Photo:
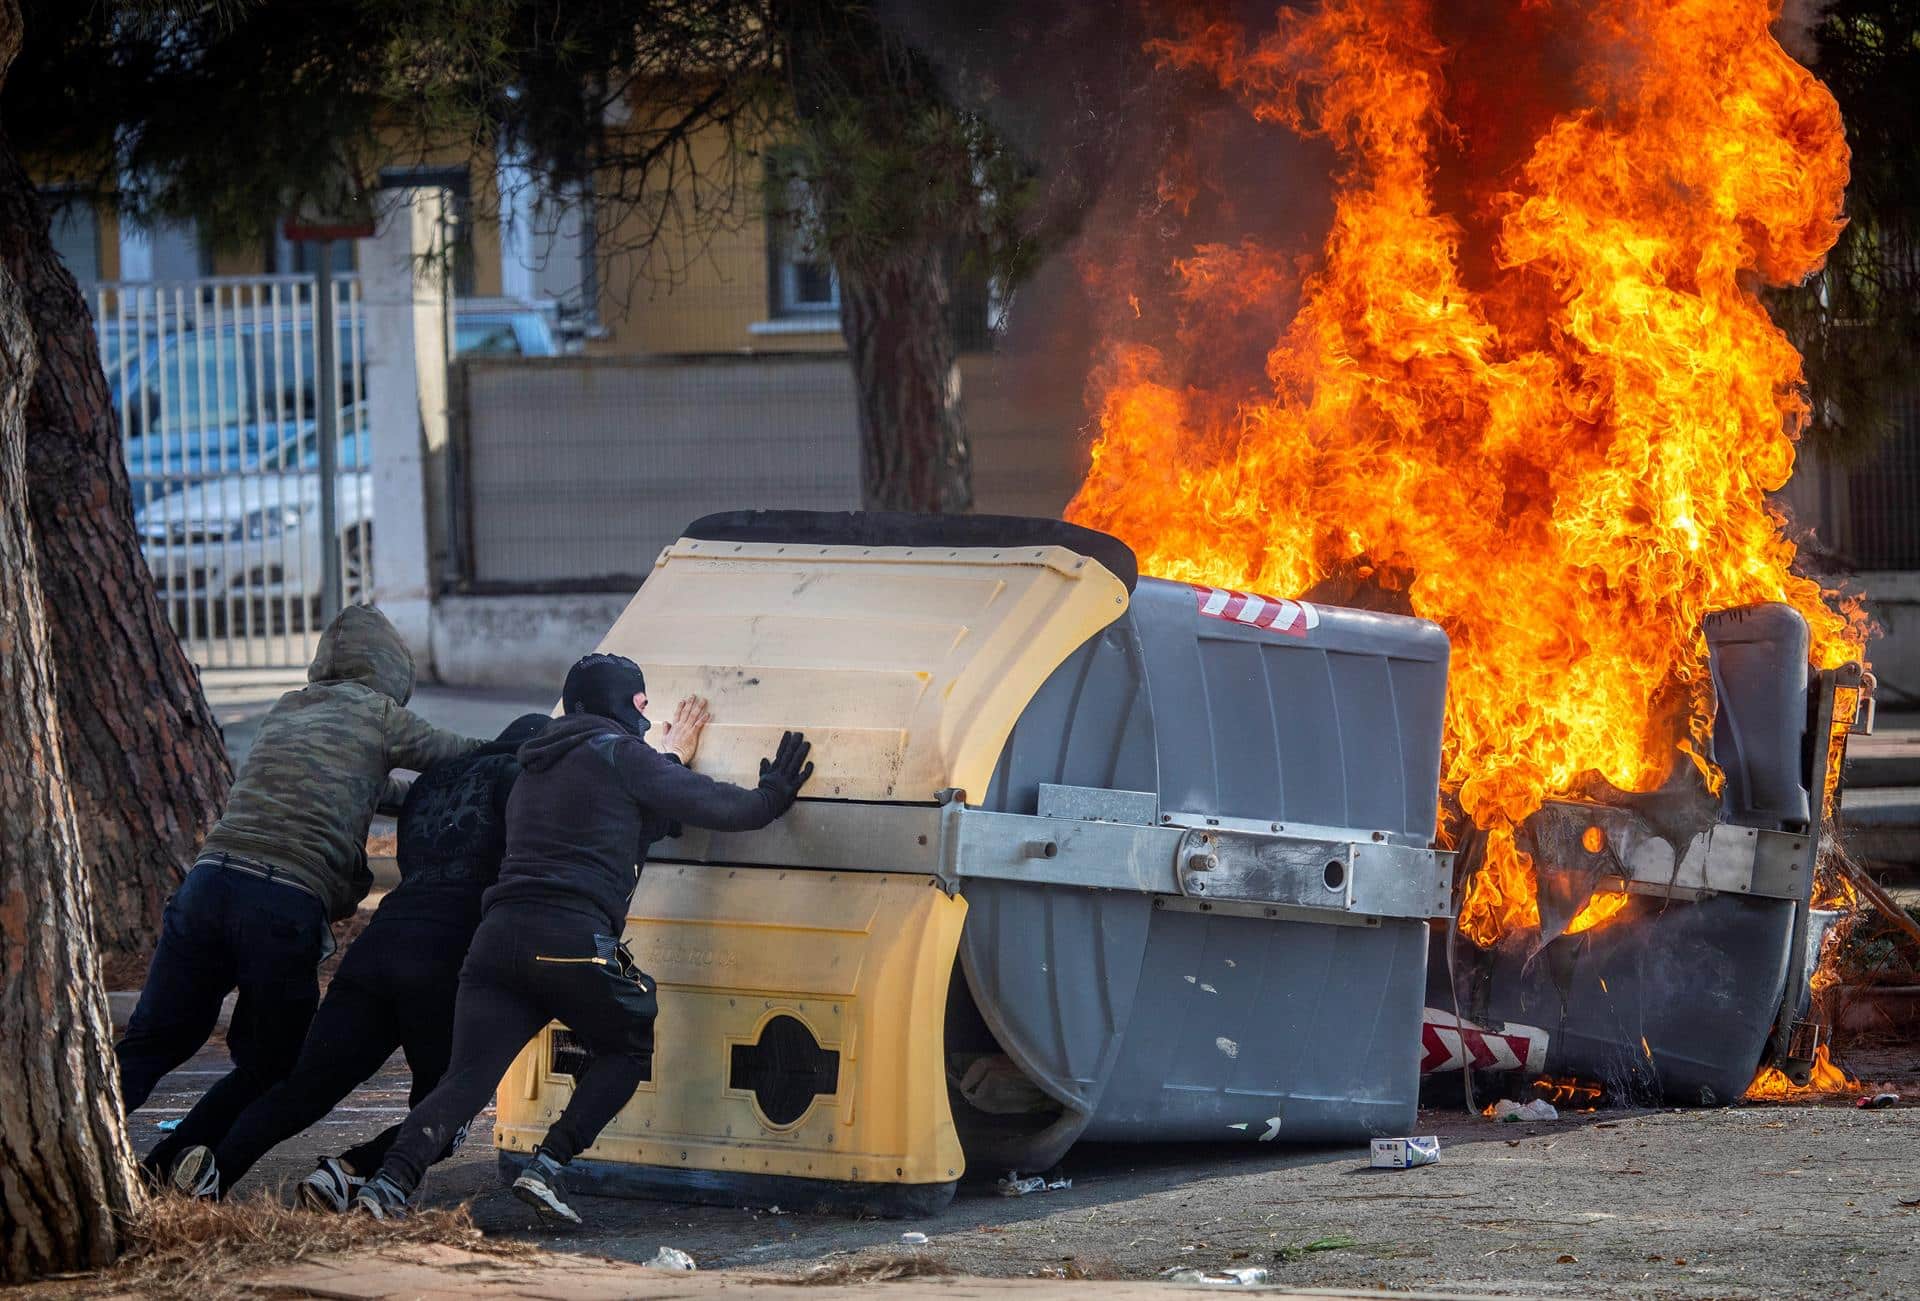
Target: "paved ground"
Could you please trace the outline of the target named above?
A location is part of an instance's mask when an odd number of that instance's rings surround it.
[[[1586,1113],[1555,1124],[1505,1125],[1458,1113],[1426,1112],[1419,1127],[1442,1136],[1442,1163],[1410,1172],[1370,1172],[1359,1148],[1304,1150],[1086,1147],[1068,1155],[1072,1190],[1011,1200],[971,1187],[940,1217],[915,1223],[849,1220],[581,1197],[589,1229],[566,1235],[537,1231],[527,1210],[500,1189],[484,1136],[434,1172],[428,1200],[445,1205],[468,1199],[486,1232],[530,1238],[555,1251],[646,1261],[664,1244],[688,1251],[702,1267],[795,1275],[821,1262],[921,1251],[964,1273],[988,1276],[1152,1279],[1168,1268],[1265,1266],[1279,1286],[1605,1297],[1920,1296],[1920,1210],[1899,1204],[1920,1194],[1910,1155],[1920,1140],[1920,1106],[1866,1112],[1844,1106],[1754,1106],[1715,1111]],[[312,1132],[270,1156],[246,1187],[268,1190],[303,1175],[318,1152],[337,1151],[402,1115],[407,1083],[399,1062]],[[154,1141],[154,1120],[179,1112],[218,1072],[220,1058],[208,1053],[165,1082],[132,1124],[137,1148]],[[1920,1101],[1920,1048],[1856,1055],[1850,1064],[1874,1078],[1896,1077],[1906,1095]],[[926,1232],[926,1247],[903,1248],[904,1231]],[[1345,1238],[1351,1246],[1303,1252],[1307,1244]]]

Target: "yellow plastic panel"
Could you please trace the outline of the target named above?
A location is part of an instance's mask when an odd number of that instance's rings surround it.
[[[695,761],[697,771],[750,786],[785,728],[802,728],[813,742],[817,774],[804,793],[810,797],[924,802],[950,786],[980,800],[1015,719],[1049,674],[1080,645],[1126,610],[1126,587],[1099,563],[1061,547],[928,549],[801,546],[683,539],[663,552],[652,575],[597,649],[629,656],[644,668],[656,719],[684,694],[707,696],[714,714]]]
[[[583,1157],[613,1162],[866,1183],[938,1184],[959,1178],[964,1162],[948,1104],[943,1036],[947,990],[967,905],[922,876],[655,865],[647,869],[636,892],[626,935],[640,964],[659,984],[653,1075]],[[759,1045],[768,1022],[781,1015],[801,1021],[822,1049],[839,1054],[836,1087],[784,1124],[770,1120],[751,1091],[730,1086],[734,1047]],[[516,1061],[500,1084],[495,1141],[503,1149],[532,1152],[571,1096],[572,1078],[551,1074],[550,1027]]]

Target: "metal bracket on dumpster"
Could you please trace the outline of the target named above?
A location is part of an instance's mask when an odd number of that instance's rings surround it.
[[[1210,827],[1186,829],[1176,855],[1182,893],[1192,898],[1268,903],[1373,916],[1418,917],[1447,916],[1451,911],[1451,856],[1375,840],[1320,839]]]
[[[1582,846],[1576,855],[1607,869],[1600,881],[1610,880],[1637,893],[1696,899],[1713,894],[1743,894],[1796,900],[1806,898],[1807,834],[1717,823],[1692,837],[1676,860],[1674,845],[1631,808],[1566,801],[1548,801],[1531,819],[1537,839]],[[1582,843],[1582,830],[1598,828],[1597,849]],[[1582,863],[1556,863],[1560,868],[1579,868]]]
[[[1452,855],[1374,839],[1265,834],[1225,827],[1194,828],[1170,823],[1152,825],[1084,818],[1016,815],[969,808],[951,796],[938,806],[801,801],[783,818],[756,832],[724,833],[692,830],[658,847],[660,861],[832,871],[888,872],[936,877],[951,893],[969,879],[1005,880],[1081,889],[1125,890],[1226,905],[1247,904],[1284,908],[1293,914],[1420,918],[1450,915]]]

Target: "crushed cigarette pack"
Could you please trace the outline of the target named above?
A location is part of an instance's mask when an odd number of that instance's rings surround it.
[[[1371,1168],[1404,1169],[1435,1163],[1439,1160],[1439,1141],[1436,1135],[1398,1138],[1376,1138],[1371,1141]]]

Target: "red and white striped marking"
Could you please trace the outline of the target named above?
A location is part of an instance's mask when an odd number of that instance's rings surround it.
[[[1474,1025],[1440,1009],[1426,1008],[1423,1014],[1421,1075],[1470,1068],[1481,1071],[1522,1071],[1534,1076],[1545,1070],[1549,1035],[1542,1029],[1507,1022],[1497,1031]]]
[[[1200,615],[1302,637],[1319,625],[1320,618],[1316,609],[1308,603],[1262,596],[1202,585],[1193,585]]]

